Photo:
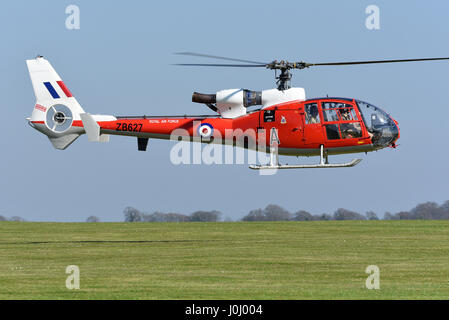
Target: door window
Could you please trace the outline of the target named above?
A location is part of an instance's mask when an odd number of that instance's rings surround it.
[[[340,139],[339,127],[338,124],[327,124],[326,126],[325,124],[326,132],[328,140],[333,140]]]
[[[339,121],[339,118],[337,114],[337,109],[323,109],[323,113],[324,121],[327,122]]]
[[[311,103],[305,105],[305,120],[306,124],[313,124],[320,123],[320,118],[318,110],[318,106],[317,103]]]
[[[353,108],[340,108],[342,109],[338,109],[340,117],[342,121],[358,121],[357,115],[356,114]]]
[[[362,137],[362,132],[360,123],[356,113],[352,105],[344,103],[334,102],[322,102],[323,114],[323,118],[325,122],[340,122],[337,124],[325,124],[326,132],[328,140],[358,138]]]
[[[343,139],[352,138],[358,138],[362,137],[362,132],[361,128],[360,123],[356,122],[354,123],[344,123],[340,124],[341,136]]]

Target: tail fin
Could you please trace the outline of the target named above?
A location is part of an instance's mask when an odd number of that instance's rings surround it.
[[[28,120],[34,128],[48,136],[54,147],[62,150],[68,147],[80,134],[84,133],[83,127],[73,127],[73,122],[81,120],[80,115],[85,112],[80,105],[48,61],[39,55],[36,59],[26,60],[36,99],[36,104],[31,116]]]

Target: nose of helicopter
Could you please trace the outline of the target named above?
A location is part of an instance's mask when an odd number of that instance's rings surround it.
[[[391,144],[392,147],[396,147],[396,143],[397,141],[400,137],[400,130],[398,124],[398,122],[394,119],[391,117],[389,117],[393,120],[395,127],[395,133],[392,141]]]
[[[383,147],[388,147],[390,146],[394,148],[396,147],[396,143],[400,136],[400,132],[398,124],[399,123],[390,116],[389,117],[391,121],[389,121],[388,125],[382,127],[379,133],[379,138],[378,136],[377,144],[382,146]]]

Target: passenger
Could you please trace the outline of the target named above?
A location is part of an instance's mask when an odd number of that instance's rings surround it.
[[[351,115],[349,111],[351,110],[348,109],[340,109],[340,114],[341,118],[343,121],[347,121],[352,120],[352,119]]]

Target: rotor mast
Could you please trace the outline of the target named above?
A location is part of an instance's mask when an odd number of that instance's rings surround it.
[[[278,62],[276,60],[266,65],[267,69],[275,70],[275,77],[278,90],[282,91],[287,90],[291,88],[291,84],[292,74],[290,71],[292,69],[302,69],[306,67],[306,64],[303,62],[296,63],[296,62],[292,63],[287,61],[282,60]],[[277,70],[279,70],[281,74],[277,75]]]

